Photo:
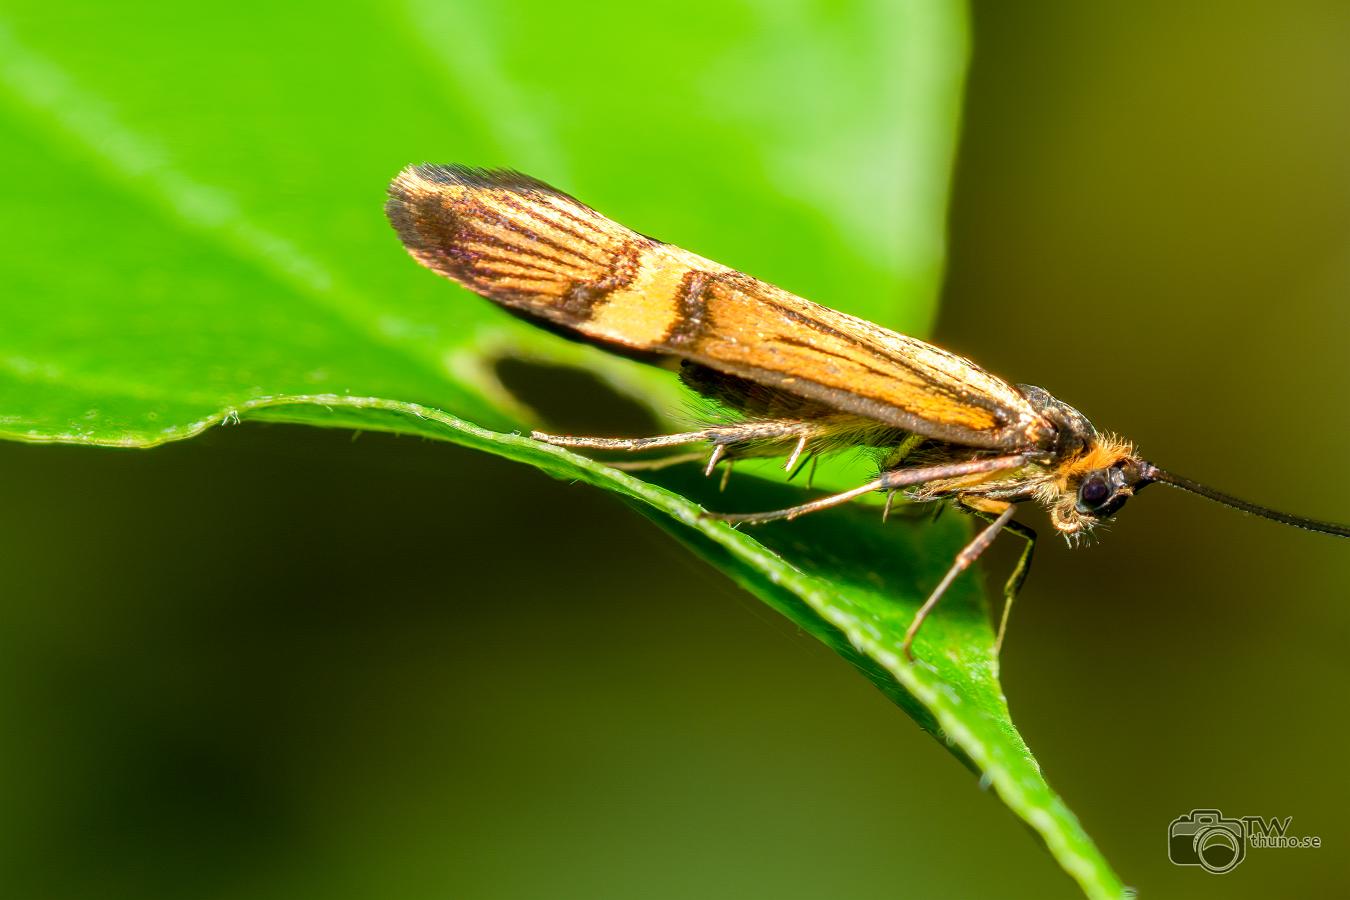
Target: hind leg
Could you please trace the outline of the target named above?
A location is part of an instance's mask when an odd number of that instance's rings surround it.
[[[640,438],[604,438],[560,435],[532,432],[531,437],[547,443],[571,448],[609,450],[632,452],[710,442],[714,447],[763,441],[782,441],[793,439],[809,438],[816,430],[811,424],[797,420],[771,420],[710,427],[703,430]]]
[[[725,461],[729,467],[734,458],[749,455],[774,455],[769,450],[778,445],[795,460],[810,439],[820,431],[815,425],[798,420],[785,419],[752,422],[710,427],[704,430],[641,438],[604,438],[558,435],[532,432],[533,439],[568,448],[637,452],[703,443],[709,444],[713,447],[705,462],[705,474],[711,475],[719,462]],[[685,453],[655,459],[618,463],[615,467],[631,470],[655,469],[703,458],[702,453]],[[745,453],[755,445],[769,445],[756,448],[754,453]]]

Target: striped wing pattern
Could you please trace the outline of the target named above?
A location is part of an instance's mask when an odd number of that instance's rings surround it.
[[[1045,447],[1054,440],[1054,428],[1040,417],[1017,389],[957,355],[807,300],[682,249],[635,233],[545,184],[517,173],[436,166],[416,166],[405,169],[392,183],[386,212],[406,247],[421,264],[516,312],[547,321],[592,342],[682,358],[924,436],[990,449]]]

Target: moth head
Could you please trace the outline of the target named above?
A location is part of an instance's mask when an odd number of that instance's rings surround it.
[[[1107,436],[1098,440],[1081,457],[1062,465],[1046,492],[1050,517],[1055,529],[1069,537],[1085,535],[1097,525],[1113,517],[1137,491],[1152,481],[1145,474],[1146,464],[1134,454],[1133,447],[1123,441]]]

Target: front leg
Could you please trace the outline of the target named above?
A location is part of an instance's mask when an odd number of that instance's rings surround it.
[[[958,554],[947,573],[915,615],[906,633],[902,647],[904,653],[910,662],[914,662],[912,644],[923,623],[958,575],[970,567],[993,542],[1002,529],[1010,523],[1015,507],[1011,504],[1006,504],[1002,512],[992,518],[990,524],[975,536]]]
[[[1037,538],[1035,530],[1024,524],[1010,520],[1005,523],[1004,528],[1024,540],[1024,547],[1012,572],[1004,586],[1004,605],[994,647],[996,655],[1000,654],[1013,604],[1029,574]],[[988,522],[994,521],[995,517],[991,512],[969,505],[965,506],[970,512]]]

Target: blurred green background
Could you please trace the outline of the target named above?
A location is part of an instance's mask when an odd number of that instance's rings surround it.
[[[0,615],[0,891],[7,897],[1073,897],[1074,887],[1014,817],[856,673],[610,498],[465,449],[384,436],[245,425],[146,453],[0,444],[0,541],[8,577]],[[1292,512],[1345,520],[1350,244],[1350,17],[1331,1],[1255,10],[1224,4],[1134,4],[1127,8],[977,3],[944,295],[935,339],[1014,379],[1041,384],[1178,471]],[[1015,717],[1050,778],[1124,878],[1148,896],[1322,896],[1345,884],[1350,786],[1337,765],[1350,749],[1346,547],[1155,488],[1130,505],[1099,546],[1073,551],[1046,539],[1004,649],[1004,681]],[[212,134],[213,98],[157,73],[155,47],[190,32],[237,57],[245,74],[268,34],[324,42],[333,23],[320,14],[269,31],[266,8],[134,20],[3,4],[9,26],[50,53],[66,47],[93,89],[112,81],[150,105],[182,104],[184,133]],[[1221,878],[1167,863],[1167,822],[1195,807],[1293,818],[1292,833],[1321,835],[1327,849],[1257,851]],[[773,215],[747,208],[747,226],[708,249],[668,198],[644,207],[641,223],[821,300],[834,294],[825,276],[855,260],[774,259]],[[416,158],[381,161],[361,122],[331,112],[380,104],[381,97],[326,97],[324,73],[297,70],[326,110],[304,127],[330,131],[333,157],[385,170]],[[544,126],[487,86],[477,126],[541,156],[496,161],[533,169],[556,167],[537,134],[569,134],[562,109]],[[635,195],[687,153],[718,153],[697,140],[676,149],[637,134],[627,168],[599,172],[573,161],[577,181]],[[63,190],[61,181],[18,181],[15,164],[0,182],[7,217]],[[269,84],[235,80],[216,89],[261,108],[279,130],[304,111],[269,105]],[[695,44],[713,12],[670,9],[670,39]],[[396,21],[454,36],[443,5],[413,4]],[[299,174],[267,211],[273,222],[307,214]],[[811,105],[785,91],[783,107],[823,116],[858,96],[822,94]],[[45,150],[35,128],[5,126],[15,160]],[[573,41],[583,39],[622,9],[578,8]],[[688,181],[673,191],[689,205],[737,186]],[[203,154],[214,180],[255,158]],[[513,65],[446,38],[474,66]],[[370,15],[372,44],[406,45],[407,32],[390,37]],[[727,83],[763,94],[775,84],[743,74]],[[348,65],[397,65],[393,51]],[[435,131],[410,123],[405,146]],[[999,547],[990,569],[1010,563],[1013,547]],[[82,277],[75,240],[67,280]],[[868,175],[845,169],[846,194]]]

